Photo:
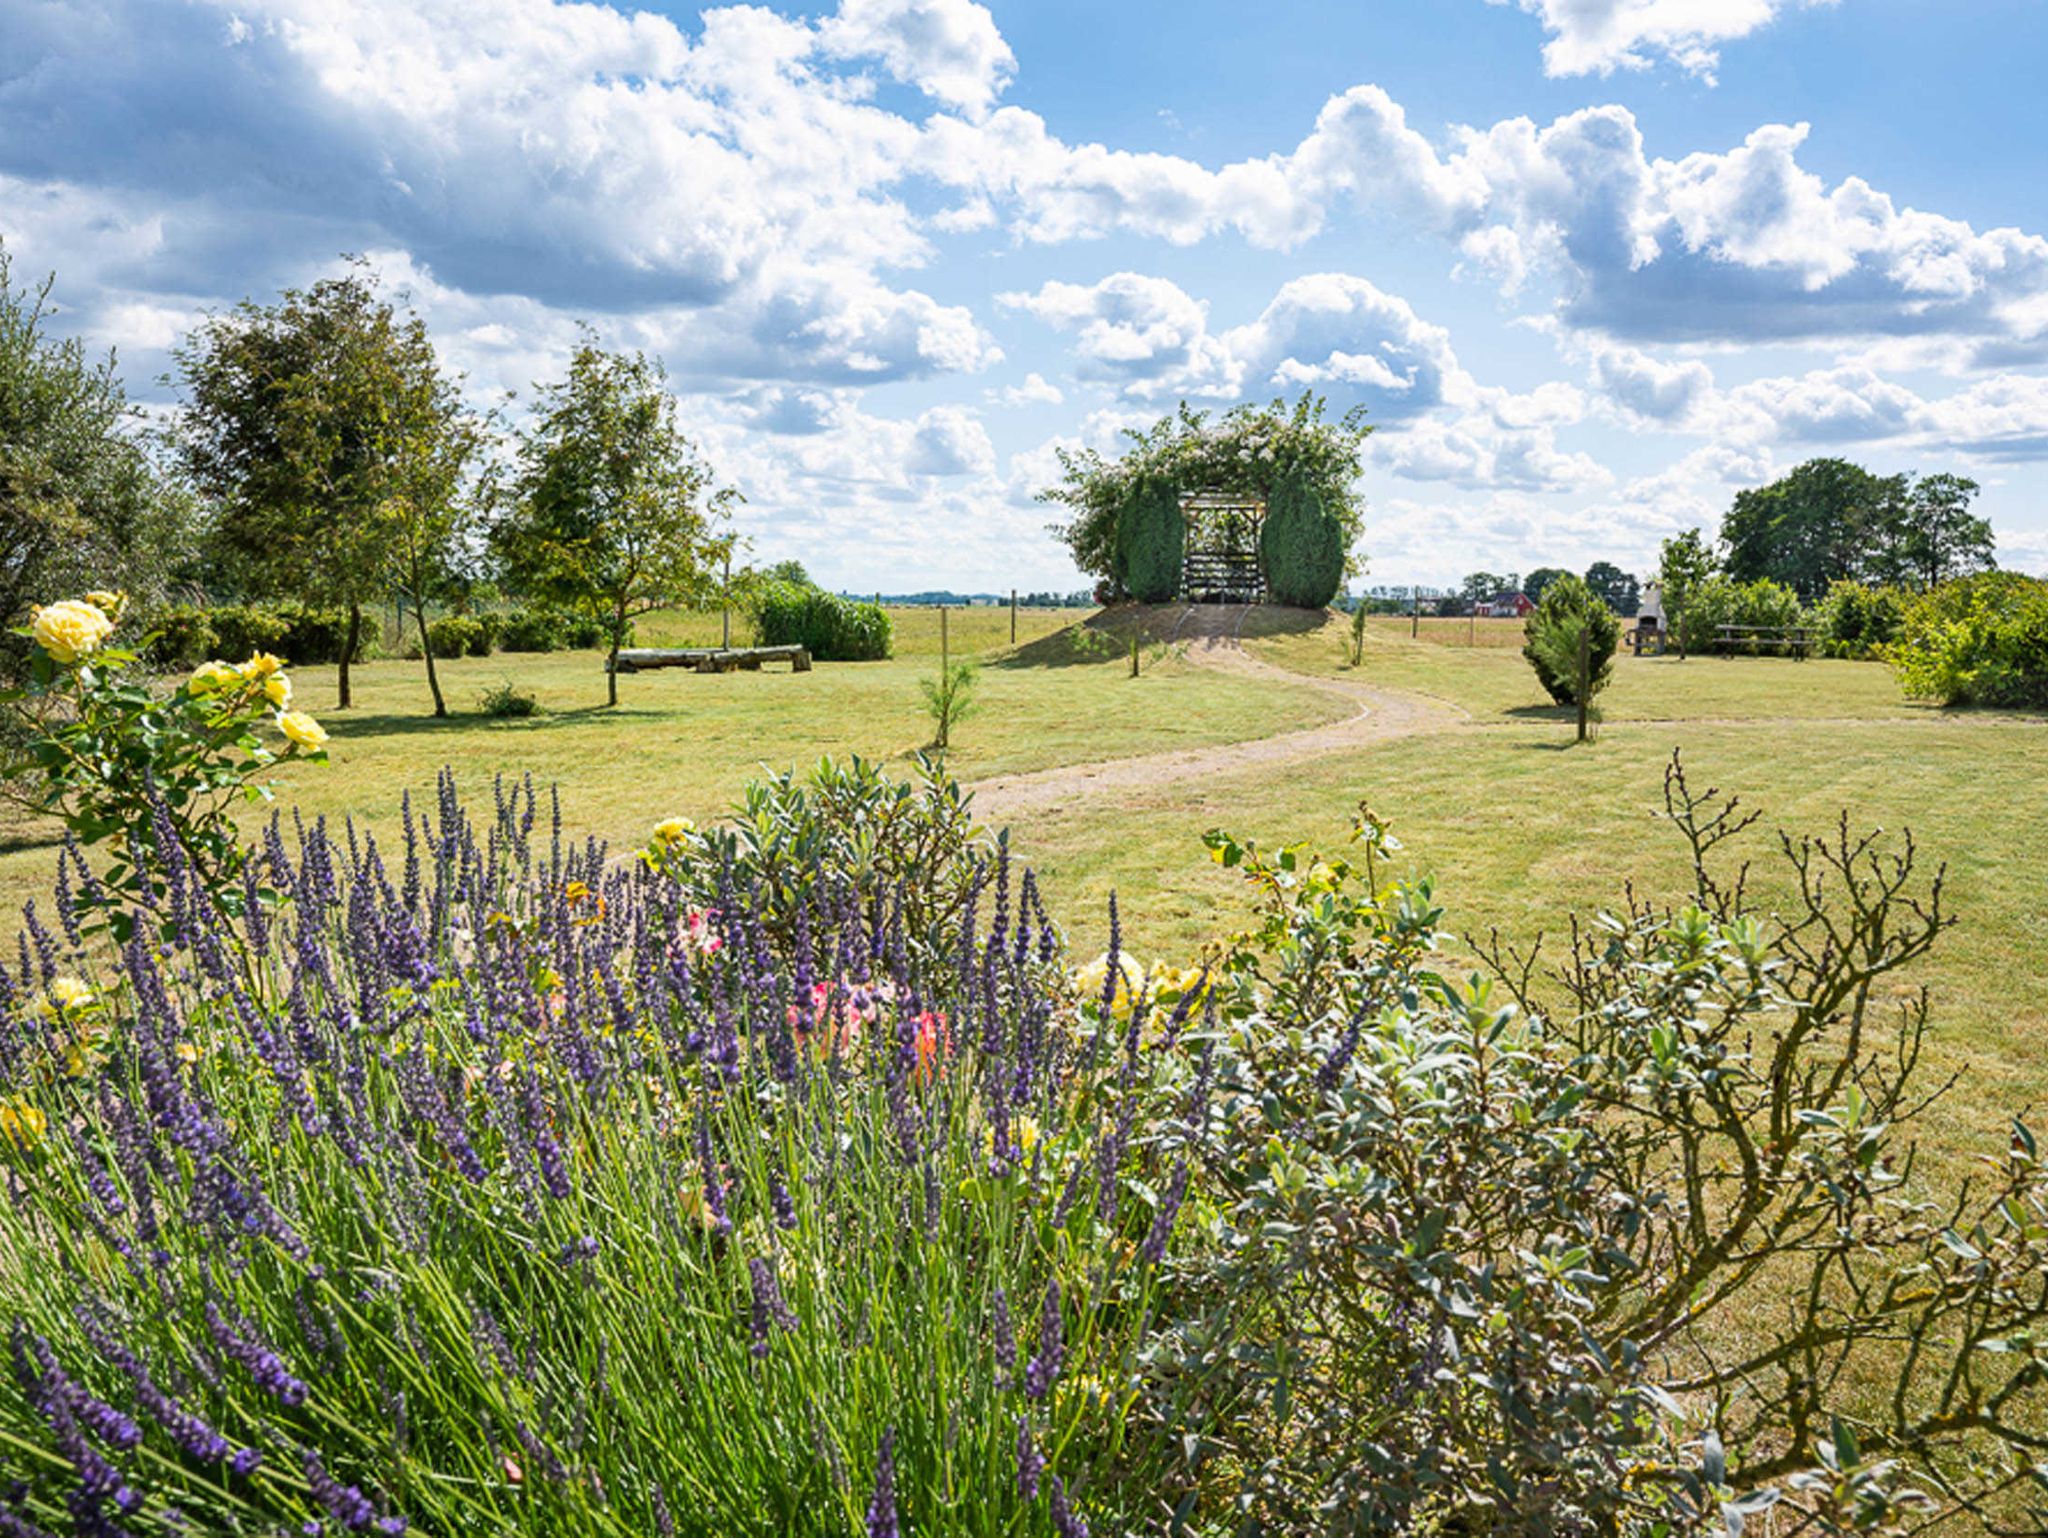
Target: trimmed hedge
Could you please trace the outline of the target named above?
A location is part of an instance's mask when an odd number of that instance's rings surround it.
[[[277,654],[290,664],[301,666],[338,663],[347,639],[348,617],[346,610],[320,610],[290,603],[273,608],[246,605],[176,606],[160,615],[144,651],[151,665],[166,669],[187,669],[213,657],[237,662],[259,651]],[[366,614],[353,661],[363,661],[369,654],[377,627],[373,617]]]
[[[494,626],[493,639],[500,649],[509,652],[548,652],[566,650],[603,648],[607,643],[602,626],[595,618],[549,609],[537,608],[482,615],[481,619]],[[634,627],[629,625],[625,643],[632,644]]]
[[[1326,512],[1316,491],[1302,479],[1291,477],[1273,487],[1260,538],[1260,555],[1270,598],[1282,604],[1311,609],[1326,608],[1342,586],[1344,567],[1343,535],[1337,520]]]
[[[2048,581],[2015,573],[1992,571],[1952,580],[1914,598],[1904,609],[1898,640],[1886,651],[1906,695],[1951,704],[2048,708]]]
[[[759,645],[802,645],[819,661],[865,661],[886,659],[891,653],[892,629],[888,615],[876,604],[845,599],[813,587],[784,582],[766,584],[754,601],[753,620]]]
[[[1179,594],[1187,530],[1176,487],[1164,478],[1146,477],[1135,482],[1118,522],[1119,551],[1124,587],[1133,598],[1146,603],[1167,603]]]

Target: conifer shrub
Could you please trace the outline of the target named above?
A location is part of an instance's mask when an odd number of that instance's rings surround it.
[[[1554,704],[1578,704],[1580,691],[1577,664],[1580,631],[1584,629],[1591,676],[1587,681],[1589,697],[1604,688],[1610,680],[1622,624],[1611,608],[1576,575],[1566,574],[1546,585],[1542,599],[1526,621],[1523,653]]]
[[[1319,495],[1305,480],[1293,476],[1278,482],[1269,500],[1260,541],[1260,555],[1270,597],[1277,603],[1312,609],[1325,608],[1338,592],[1344,577],[1344,553],[1342,533],[1337,520],[1326,513]]]
[[[1146,603],[1168,603],[1179,593],[1187,530],[1175,484],[1161,476],[1145,476],[1134,482],[1118,524],[1119,553],[1125,589],[1131,597]]]

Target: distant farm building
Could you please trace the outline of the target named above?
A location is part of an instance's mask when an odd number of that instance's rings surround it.
[[[1478,617],[1501,618],[1523,618],[1532,612],[1536,606],[1523,591],[1514,591],[1496,595],[1477,604],[1474,612]]]

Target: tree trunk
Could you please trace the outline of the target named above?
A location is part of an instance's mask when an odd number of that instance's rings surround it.
[[[618,704],[617,670],[618,657],[621,649],[626,621],[623,606],[615,612],[614,621],[611,627],[611,646],[607,664],[608,707],[614,707]]]
[[[437,718],[445,718],[448,714],[441,688],[438,681],[435,659],[423,605],[416,604],[415,609],[427,676],[433,701],[433,715]]]
[[[360,643],[362,612],[359,604],[351,603],[349,610],[349,624],[339,663],[338,684],[338,708],[345,710],[352,707],[351,663]]]

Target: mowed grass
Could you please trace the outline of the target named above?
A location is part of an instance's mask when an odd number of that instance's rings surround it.
[[[1272,844],[1303,838],[1338,846],[1361,799],[1394,823],[1405,874],[1430,876],[1456,933],[1484,936],[1491,927],[1521,944],[1547,930],[1555,957],[1572,915],[1622,907],[1627,887],[1651,901],[1682,901],[1690,892],[1685,846],[1661,816],[1664,768],[1676,748],[1696,789],[1716,785],[1766,814],[1741,843],[1757,894],[1777,906],[1794,891],[1774,832],[1829,834],[1845,810],[1853,831],[1912,832],[1924,877],[1946,865],[1944,906],[1959,922],[1899,986],[1931,990],[1934,1023],[1925,1073],[1963,1077],[1926,1128],[1943,1154],[1986,1148],[2012,1113],[2048,1096],[2048,806],[2048,723],[2015,714],[1939,711],[1901,701],[1887,669],[1873,663],[1620,659],[1609,719],[1589,746],[1574,746],[1565,713],[1543,704],[1526,664],[1515,653],[1453,649],[1373,634],[1359,677],[1457,701],[1480,723],[1290,765],[1122,794],[1115,805],[1082,802],[1038,818],[1018,834],[1084,952],[1102,946],[1108,895],[1118,893],[1125,935],[1138,955],[1184,961],[1246,911],[1239,879],[1208,862],[1200,836],[1216,826]],[[1344,672],[1337,621],[1253,642],[1261,654],[1323,673]]]
[[[1341,616],[1316,617],[1278,610],[1253,612],[1244,637],[1256,653],[1297,672],[1353,678],[1439,697],[1466,711],[1480,724],[1567,720],[1572,712],[1552,705],[1520,651],[1525,629],[1520,621],[1478,621],[1484,640],[1475,648],[1461,644],[1465,621],[1434,621],[1449,629],[1432,638],[1411,639],[1406,621],[1370,618],[1361,666],[1349,667],[1349,620]],[[1596,702],[1607,722],[1888,720],[1925,723],[1954,715],[1926,702],[1905,700],[1890,670],[1876,663],[1770,657],[1639,657],[1625,651],[1617,655],[1613,680]]]
[[[561,787],[566,827],[622,845],[639,843],[655,820],[678,813],[704,819],[729,806],[746,781],[768,769],[807,768],[827,753],[901,762],[932,739],[919,682],[935,674],[940,621],[936,609],[896,613],[897,655],[889,661],[708,675],[675,669],[621,676],[619,708],[606,710],[603,659],[599,653],[513,654],[443,661],[439,671],[453,717],[433,720],[422,664],[396,660],[364,664],[355,672],[357,703],[349,713],[336,712],[333,668],[293,669],[298,703],[318,716],[332,734],[330,765],[287,765],[277,776],[278,801],[310,815],[353,816],[377,828],[394,824],[402,793],[430,794],[439,768],[453,766],[466,793],[486,796],[493,775],[524,775]],[[1010,650],[1008,610],[955,610],[945,621],[954,658],[980,657],[979,711],[956,731],[949,765],[963,779],[1265,736],[1342,711],[1309,683],[1290,690],[1192,667],[1171,651],[1149,653],[1137,679],[1114,640],[1092,647],[1076,642],[1078,612],[1020,611],[1020,650]],[[45,829],[0,825],[0,907],[10,911],[48,891],[56,859]],[[544,713],[522,720],[489,720],[478,711],[479,695],[505,680],[538,697]],[[716,614],[641,624],[641,640],[688,645],[717,638]]]

